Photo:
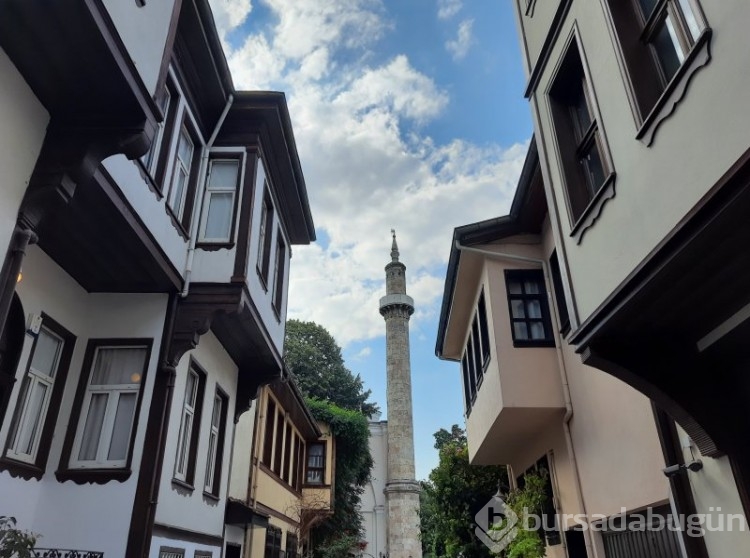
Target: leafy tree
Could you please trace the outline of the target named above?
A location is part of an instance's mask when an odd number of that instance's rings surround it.
[[[33,558],[34,554],[33,551],[37,541],[38,535],[25,531],[16,528],[16,520],[14,517],[0,516],[0,558]]]
[[[340,347],[325,328],[313,322],[304,322],[296,320],[288,320],[286,326],[285,353],[285,361],[302,392],[308,397],[331,402],[344,409],[360,411],[367,417],[378,411],[377,405],[367,401],[371,394],[371,390],[365,390],[360,376],[354,374],[345,366]]]
[[[467,443],[465,432],[454,424],[450,431],[442,429],[435,433],[435,446],[439,451],[439,465],[429,474],[429,480],[422,483],[421,512],[422,546],[424,555],[435,558],[491,558],[490,550],[474,535],[474,517],[499,489],[505,490],[507,486],[507,473],[503,466],[473,466],[469,464]]]
[[[306,403],[315,419],[329,424],[336,442],[336,457],[334,503],[334,513],[322,522],[313,527],[311,535],[313,554],[314,558],[348,558],[349,554],[361,539],[363,534],[362,518],[359,512],[360,498],[369,479],[373,462],[369,449],[369,430],[366,417],[358,411],[343,409],[330,402],[309,398]]]

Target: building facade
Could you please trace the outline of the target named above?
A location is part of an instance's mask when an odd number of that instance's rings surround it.
[[[368,419],[369,439],[369,447],[373,462],[370,480],[361,497],[360,510],[363,519],[365,547],[361,549],[363,556],[369,555],[375,558],[383,558],[387,552],[387,538],[388,516],[386,512],[386,497],[385,490],[387,479],[387,446],[388,424],[387,420],[381,420],[381,413],[376,413]]]
[[[750,14],[745,3],[689,0],[651,2],[584,0],[550,2],[515,1],[535,134],[516,198],[509,216],[456,229],[437,347],[438,355],[463,361],[470,451],[475,462],[510,463],[514,474],[534,457],[514,463],[539,443],[552,450],[552,440],[541,441],[556,429],[571,440],[553,452],[552,477],[562,509],[576,504],[589,515],[623,507],[629,513],[662,503],[674,514],[740,519],[733,528],[706,530],[702,537],[681,536],[669,555],[691,557],[736,555],[748,546],[748,532],[736,527],[747,522],[748,504],[747,401],[745,382],[748,292],[746,278],[750,265],[744,250],[749,202],[747,112],[740,110],[748,78],[745,58],[738,54],[745,41],[741,21]],[[586,557],[644,556],[626,542],[617,547],[614,535],[590,534],[582,543]],[[481,397],[486,390],[501,398],[501,408],[488,408]],[[558,461],[566,462],[574,483],[567,490]]]
[[[310,549],[309,533],[313,527],[332,513],[335,475],[335,439],[329,425],[313,418],[293,380],[287,378],[262,388],[254,412],[244,414],[238,421],[233,456],[232,478],[229,487],[229,505],[227,519],[244,543],[244,557],[249,558],[295,558]]]
[[[0,118],[3,122],[0,201],[0,242],[4,255],[0,279],[0,488],[4,498],[0,514],[16,516],[20,527],[41,534],[39,546],[129,557],[228,556],[242,550],[243,536],[225,523],[235,424],[262,386],[281,377],[290,246],[314,241],[314,227],[284,94],[235,90],[207,1],[121,2],[110,1],[41,3],[7,0],[0,23]]]

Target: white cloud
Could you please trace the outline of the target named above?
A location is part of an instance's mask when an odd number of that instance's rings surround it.
[[[445,44],[446,50],[451,53],[453,60],[461,60],[466,56],[472,44],[473,40],[472,30],[473,24],[473,20],[472,19],[462,21],[459,25],[456,39],[449,40]]]
[[[248,37],[227,55],[237,88],[280,89],[287,93],[297,146],[303,166],[315,224],[330,242],[293,247],[288,317],[317,321],[328,329],[342,346],[382,336],[384,328],[377,304],[384,291],[384,266],[389,260],[390,228],[396,228],[403,261],[407,266],[407,288],[417,304],[412,326],[418,336],[422,325],[436,319],[443,287],[444,273],[453,227],[506,213],[509,206],[527,146],[480,146],[458,139],[442,145],[423,133],[424,126],[448,109],[450,98],[429,76],[417,70],[405,55],[397,55],[379,64],[373,64],[369,49],[390,27],[379,0],[263,0],[277,18],[271,27]],[[342,51],[355,61],[344,66],[340,61]]]
[[[462,0],[438,0],[438,18],[444,20],[450,19],[458,13],[461,9],[463,5]]]
[[[221,38],[224,40],[227,33],[231,30],[241,25],[245,20],[252,10],[252,4],[251,0],[210,0],[211,9]]]
[[[365,346],[352,357],[351,356],[351,360],[357,361],[362,360],[371,355],[372,351],[371,347],[367,346]]]

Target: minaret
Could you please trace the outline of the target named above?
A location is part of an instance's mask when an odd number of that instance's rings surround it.
[[[388,456],[387,461],[387,482],[384,490],[387,498],[388,548],[388,558],[422,558],[420,535],[419,502],[420,486],[415,477],[409,337],[409,319],[414,310],[413,299],[406,294],[405,265],[400,262],[395,233],[392,229],[393,239],[391,253],[391,261],[386,267],[386,295],[380,299],[380,312],[386,323],[387,398],[388,416],[387,439]]]

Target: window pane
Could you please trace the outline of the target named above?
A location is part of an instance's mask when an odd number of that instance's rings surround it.
[[[541,292],[540,286],[538,282],[533,280],[526,280],[524,283],[524,287],[526,294],[540,294]]]
[[[146,348],[99,348],[97,352],[91,381],[91,385],[120,385],[139,384],[145,363]]]
[[[514,332],[514,336],[516,340],[528,340],[529,338],[527,327],[526,323],[522,322],[513,322]]]
[[[229,239],[233,209],[233,202],[234,194],[230,193],[211,193],[209,197],[209,204],[206,222],[204,237],[208,239]]]
[[[184,475],[186,471],[186,462],[191,434],[192,429],[193,415],[189,413],[184,413],[182,425],[182,430],[180,434],[180,444],[178,448],[177,469],[177,473]]]
[[[193,149],[193,145],[188,134],[186,130],[183,129],[181,132],[179,141],[178,150],[178,158],[182,161],[186,168],[190,168],[190,162],[192,157]]]
[[[701,26],[698,22],[689,0],[678,0],[681,11],[692,37],[693,41],[697,40],[701,32]]]
[[[95,460],[96,458],[108,397],[108,394],[92,394],[90,403],[87,415],[82,438],[81,446],[78,457],[79,460]]]
[[[197,393],[197,377],[195,373],[191,370],[188,375],[187,379],[186,390],[186,403],[190,408],[194,409],[196,401]]]
[[[529,325],[531,333],[531,339],[536,340],[542,340],[546,338],[545,332],[544,330],[544,326],[542,322],[530,322]]]
[[[512,294],[522,294],[521,284],[519,281],[511,280],[508,283],[508,292]]]
[[[595,141],[591,148],[584,156],[582,161],[585,167],[588,187],[590,196],[592,196],[597,193],[605,181],[605,174],[597,145]]]
[[[184,189],[187,178],[187,175],[182,167],[178,167],[177,171],[178,175],[173,188],[172,201],[172,208],[176,211],[181,211],[180,206],[181,206]]]
[[[322,470],[318,469],[308,470],[306,482],[310,484],[322,484],[323,480],[323,474]]]
[[[652,13],[658,1],[659,0],[638,0],[644,16],[647,20]]]
[[[39,382],[33,381],[31,387],[31,392],[28,399],[28,406],[24,415],[23,422],[20,426],[19,435],[19,439],[16,445],[16,453],[30,455],[32,454],[34,443],[40,424],[41,414],[45,398],[49,387]]]
[[[34,370],[50,377],[54,377],[57,359],[60,348],[62,344],[61,340],[53,336],[46,330],[42,329],[37,338],[32,359],[31,366]]]
[[[216,434],[212,431],[209,436],[209,441],[208,458],[206,468],[205,483],[204,481],[205,488],[210,492],[213,488],[213,482],[215,463],[216,439]]]
[[[578,140],[580,141],[590,126],[592,121],[584,91],[585,83],[582,81],[579,89],[576,93],[576,98],[573,104],[573,108],[575,121],[578,132]]]
[[[236,190],[237,179],[239,168],[239,161],[213,161],[211,164],[209,183],[208,187],[211,189],[229,189]]]
[[[515,300],[511,300],[512,314],[512,318],[525,318],[524,304],[522,300],[513,299]]]
[[[541,304],[539,300],[532,300],[526,302],[526,306],[527,316],[529,318],[541,319],[542,317],[541,308]]]
[[[653,40],[653,44],[655,48],[667,81],[671,79],[679,68],[683,57],[682,52],[676,39],[672,25],[671,19],[667,18],[658,29]]]
[[[222,399],[217,396],[214,401],[213,413],[212,418],[212,426],[217,429],[219,428],[222,409]]]
[[[107,460],[124,460],[127,456],[131,427],[132,427],[136,404],[137,394],[133,393],[120,394],[117,407],[110,446]]]

